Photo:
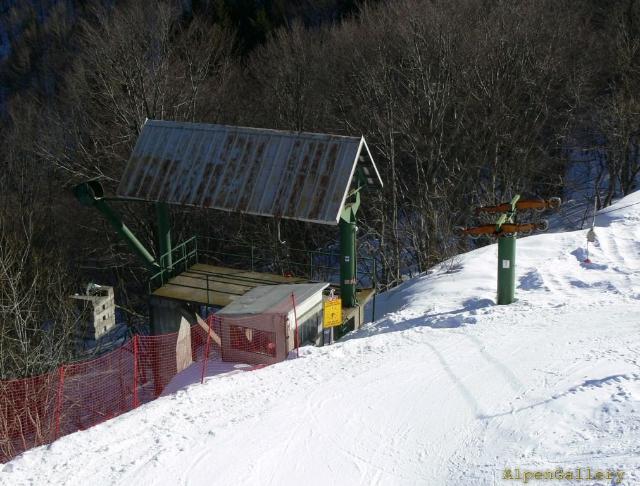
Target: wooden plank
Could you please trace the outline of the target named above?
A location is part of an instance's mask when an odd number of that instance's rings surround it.
[[[258,285],[273,285],[283,283],[305,283],[309,280],[293,277],[286,277],[275,274],[248,271],[203,264],[195,264],[188,270],[173,278],[166,284],[153,292],[153,295],[179,300],[218,306],[225,306],[229,304],[236,298],[242,295]]]
[[[278,283],[308,283],[307,279],[295,277],[287,277],[275,274],[248,271],[199,263],[192,266],[190,270],[198,271],[211,274],[221,275],[222,278],[226,277],[238,279],[240,281],[248,280],[246,281],[255,280],[263,282],[259,284]]]
[[[219,346],[222,344],[221,339],[215,332],[212,328],[209,328],[208,324],[197,314],[196,313],[196,318],[197,322],[206,333],[207,331],[215,343]]]

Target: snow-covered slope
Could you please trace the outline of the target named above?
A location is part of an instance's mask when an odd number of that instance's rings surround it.
[[[640,203],[640,192],[624,199],[597,219],[598,243],[591,248],[592,265],[583,264],[586,231],[526,237],[518,241],[518,302],[510,306],[495,306],[496,245],[471,252],[378,298],[377,314],[384,317],[330,348],[305,348],[299,358],[253,372],[227,375],[177,392],[87,431],[72,434],[47,447],[31,450],[0,469],[0,484],[139,485],[297,485],[514,484],[519,481],[503,481],[504,469],[574,471],[576,467],[624,472],[623,485],[640,483]],[[579,484],[619,484],[616,478]]]

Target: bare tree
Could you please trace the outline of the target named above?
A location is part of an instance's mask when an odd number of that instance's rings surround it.
[[[217,119],[221,112],[221,100],[230,74],[233,37],[229,33],[198,18],[185,25],[180,21],[179,12],[173,9],[169,2],[160,0],[151,2],[127,2],[124,6],[111,10],[96,7],[91,18],[83,22],[79,51],[73,70],[68,74],[65,92],[68,96],[67,107],[58,123],[62,131],[73,133],[77,144],[76,150],[56,154],[55,162],[72,174],[117,179],[122,171],[123,164],[145,119],[196,120]],[[63,117],[75,121],[70,126]]]
[[[78,323],[74,306],[70,299],[74,285],[67,277],[62,265],[34,246],[34,230],[31,222],[27,216],[19,228],[11,228],[6,223],[6,218],[2,215],[0,223],[0,379],[5,380],[11,378],[36,375],[53,369],[73,356]]]
[[[604,150],[604,154],[609,180],[603,204],[608,206],[618,191],[625,195],[637,188],[640,171],[640,96],[637,87],[637,80],[640,75],[640,2],[630,0],[619,5],[613,18],[610,33],[612,40],[611,70],[613,74],[610,78],[607,91],[601,98],[598,106],[596,124],[598,128],[597,134],[602,138],[602,143],[598,144],[600,150]]]

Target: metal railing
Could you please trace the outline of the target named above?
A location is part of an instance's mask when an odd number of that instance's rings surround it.
[[[198,251],[197,244],[198,238],[194,236],[174,247],[170,251],[160,255],[158,261],[163,262],[167,262],[171,261],[169,268],[163,268],[155,274],[150,277],[148,285],[150,293],[166,284],[172,278],[187,270],[192,266],[198,262]]]
[[[339,286],[340,266],[340,254],[336,252],[300,249],[285,247],[270,247],[231,240],[194,236],[176,246],[170,251],[160,256],[159,261],[166,262],[171,261],[170,267],[159,271],[149,279],[149,293],[163,286],[172,278],[188,270],[197,263],[204,263],[254,272],[276,274],[285,276],[302,278],[309,281],[329,282]],[[358,260],[358,289],[375,287],[377,270],[375,258],[361,257]]]

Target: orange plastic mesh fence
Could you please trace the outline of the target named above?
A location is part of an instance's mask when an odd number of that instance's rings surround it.
[[[184,356],[178,356],[178,333],[155,336],[136,336],[120,348],[89,361],[63,365],[57,371],[21,380],[0,381],[0,462],[4,462],[33,447],[49,443],[60,437],[95,425],[157,398],[177,373],[178,361],[184,362]],[[288,319],[289,305],[284,301],[268,312],[253,316],[231,317],[209,316],[205,326],[193,325],[190,333],[191,361],[198,362],[203,376],[239,370],[251,370],[285,359],[293,344],[292,324]]]
[[[58,405],[59,413],[57,419],[60,423],[56,425],[56,437],[68,434],[78,430],[83,430],[99,423],[133,409],[133,377],[134,361],[133,342],[131,341],[120,348],[90,361],[65,365],[63,369],[64,373],[61,379],[61,399]]]
[[[255,354],[276,357],[276,332],[272,332],[254,329],[244,326],[231,324],[229,327],[230,345],[233,350],[243,350]]]
[[[26,379],[0,382],[0,461],[3,462],[27,449],[50,442],[53,435],[53,431],[58,384],[58,373],[54,372]]]
[[[225,316],[219,319],[220,337],[221,344],[220,348],[222,361],[242,362],[254,365],[267,365],[285,359],[287,354],[286,344],[288,335],[286,315],[276,314],[263,314],[259,316],[241,317],[233,317]]]

